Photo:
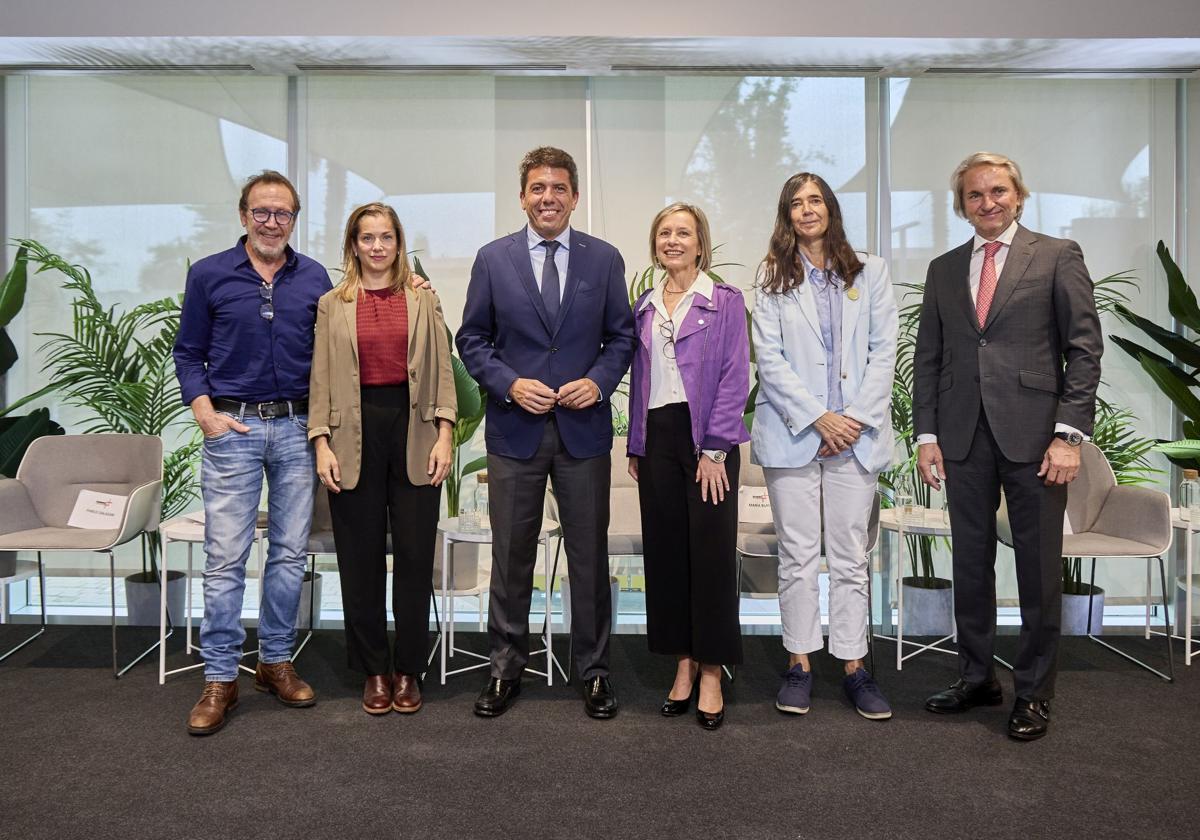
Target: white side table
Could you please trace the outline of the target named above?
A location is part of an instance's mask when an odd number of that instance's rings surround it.
[[[1200,522],[1194,523],[1185,518],[1185,512],[1180,508],[1172,508],[1171,512],[1173,528],[1184,532],[1185,576],[1185,585],[1184,632],[1182,636],[1172,632],[1171,638],[1185,641],[1185,665],[1190,666],[1192,658],[1197,652],[1193,646],[1193,624],[1194,618],[1193,589],[1194,555],[1197,540],[1194,535],[1200,530]],[[1149,613],[1150,607],[1148,598],[1146,607],[1147,613],[1147,639],[1150,633]],[[1147,575],[1147,592],[1150,592],[1149,569]]]
[[[880,527],[894,533],[896,547],[893,553],[896,573],[897,609],[896,635],[875,634],[875,638],[897,642],[896,667],[901,671],[904,661],[928,650],[957,656],[957,651],[940,647],[946,641],[956,641],[957,630],[953,626],[950,634],[928,644],[920,644],[904,639],[904,597],[903,574],[905,559],[906,535],[913,535],[949,538],[951,534],[949,523],[941,510],[920,509],[922,519],[920,523],[901,521],[898,509],[892,508],[880,510]],[[916,647],[914,651],[907,654],[902,653],[905,645]],[[883,609],[890,609],[890,605],[885,604]]]
[[[169,548],[170,542],[181,542],[187,544],[187,560],[185,606],[186,637],[185,650],[188,654],[201,649],[192,643],[192,585],[194,560],[193,551],[195,545],[204,543],[204,524],[202,511],[176,517],[160,524],[159,531],[162,543],[160,578],[160,634],[159,657],[159,683],[164,684],[167,676],[204,667],[202,662],[169,670],[166,669],[167,605],[167,591]],[[256,526],[253,535],[253,543],[256,548],[260,594],[265,563],[264,546],[267,530],[265,525]],[[240,664],[239,669],[251,673],[255,670]],[[258,652],[256,650],[243,652],[243,657]]]
[[[449,584],[454,578],[453,545],[457,543],[492,544],[492,534],[490,529],[479,532],[465,532],[460,530],[458,516],[440,520],[437,527],[442,539],[442,570],[440,626],[439,638],[440,656],[440,679],[443,686],[448,676],[490,666],[490,657],[456,647],[454,643],[453,596]],[[546,677],[548,686],[553,684],[553,673],[556,666],[565,681],[566,674],[554,655],[552,647],[552,623],[549,619],[550,603],[553,592],[553,580],[547,565],[547,585],[546,606],[547,618],[543,640],[545,645],[544,649],[530,652],[530,657],[545,653],[547,658],[546,672],[526,668],[531,673]],[[559,524],[551,520],[543,520],[537,541],[543,545],[548,561],[550,540],[559,536],[561,532]],[[483,661],[453,670],[447,671],[447,659],[457,653]]]

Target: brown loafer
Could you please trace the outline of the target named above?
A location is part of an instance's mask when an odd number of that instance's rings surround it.
[[[416,713],[422,706],[421,694],[418,677],[397,673],[393,676],[392,693],[392,709],[400,713]]]
[[[219,730],[226,724],[227,715],[238,705],[238,689],[236,681],[228,682],[206,682],[201,698],[193,707],[189,715],[187,727],[191,735],[209,735]]]
[[[375,715],[386,714],[392,710],[392,681],[390,675],[370,675],[366,679],[363,691],[362,708],[369,714]]]
[[[283,704],[294,707],[307,707],[315,704],[315,694],[312,688],[299,677],[290,661],[267,664],[259,662],[255,672],[255,690],[273,693]]]

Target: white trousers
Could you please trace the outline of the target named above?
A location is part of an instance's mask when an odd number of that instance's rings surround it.
[[[865,471],[853,456],[829,461],[815,461],[801,468],[763,468],[779,544],[779,597],[784,647],[792,654],[807,654],[823,648],[818,578],[823,523],[825,553],[829,576],[829,654],[843,660],[861,659],[866,655],[869,614],[868,563],[865,550],[868,522],[877,484],[877,474]]]

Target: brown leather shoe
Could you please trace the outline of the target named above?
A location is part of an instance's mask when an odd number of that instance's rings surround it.
[[[390,675],[371,675],[366,678],[363,693],[362,708],[369,714],[375,715],[386,714],[392,710],[392,681]]]
[[[279,701],[286,705],[294,707],[307,707],[315,704],[315,694],[311,687],[299,677],[290,661],[270,664],[258,663],[255,673],[255,690],[275,694]]]
[[[201,698],[193,707],[189,715],[187,727],[190,734],[197,735],[209,735],[219,730],[225,725],[227,716],[238,704],[238,689],[236,680],[229,682],[206,682]]]
[[[392,709],[400,713],[415,713],[422,707],[422,700],[418,677],[397,673],[393,675],[392,694]]]

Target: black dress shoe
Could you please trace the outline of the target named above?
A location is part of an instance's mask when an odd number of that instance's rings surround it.
[[[1017,698],[1011,715],[1008,722],[1008,735],[1016,740],[1029,741],[1036,740],[1047,734],[1050,712],[1049,702],[1042,700],[1029,700],[1022,698]]]
[[[717,729],[722,725],[725,715],[723,709],[715,713],[705,712],[697,708],[697,723],[704,729],[708,731],[713,731]]]
[[[613,718],[619,709],[615,691],[607,675],[598,675],[584,681],[584,690],[585,712],[591,717],[601,719]]]
[[[520,692],[520,678],[508,680],[499,678],[491,678],[475,702],[474,709],[476,715],[486,717],[496,717],[504,713],[513,703]]]
[[[970,683],[960,678],[947,689],[928,698],[924,707],[929,711],[937,713],[954,713],[966,711],[977,706],[992,706],[1001,704],[1003,700],[1002,688],[999,682],[994,679],[978,683]]]

